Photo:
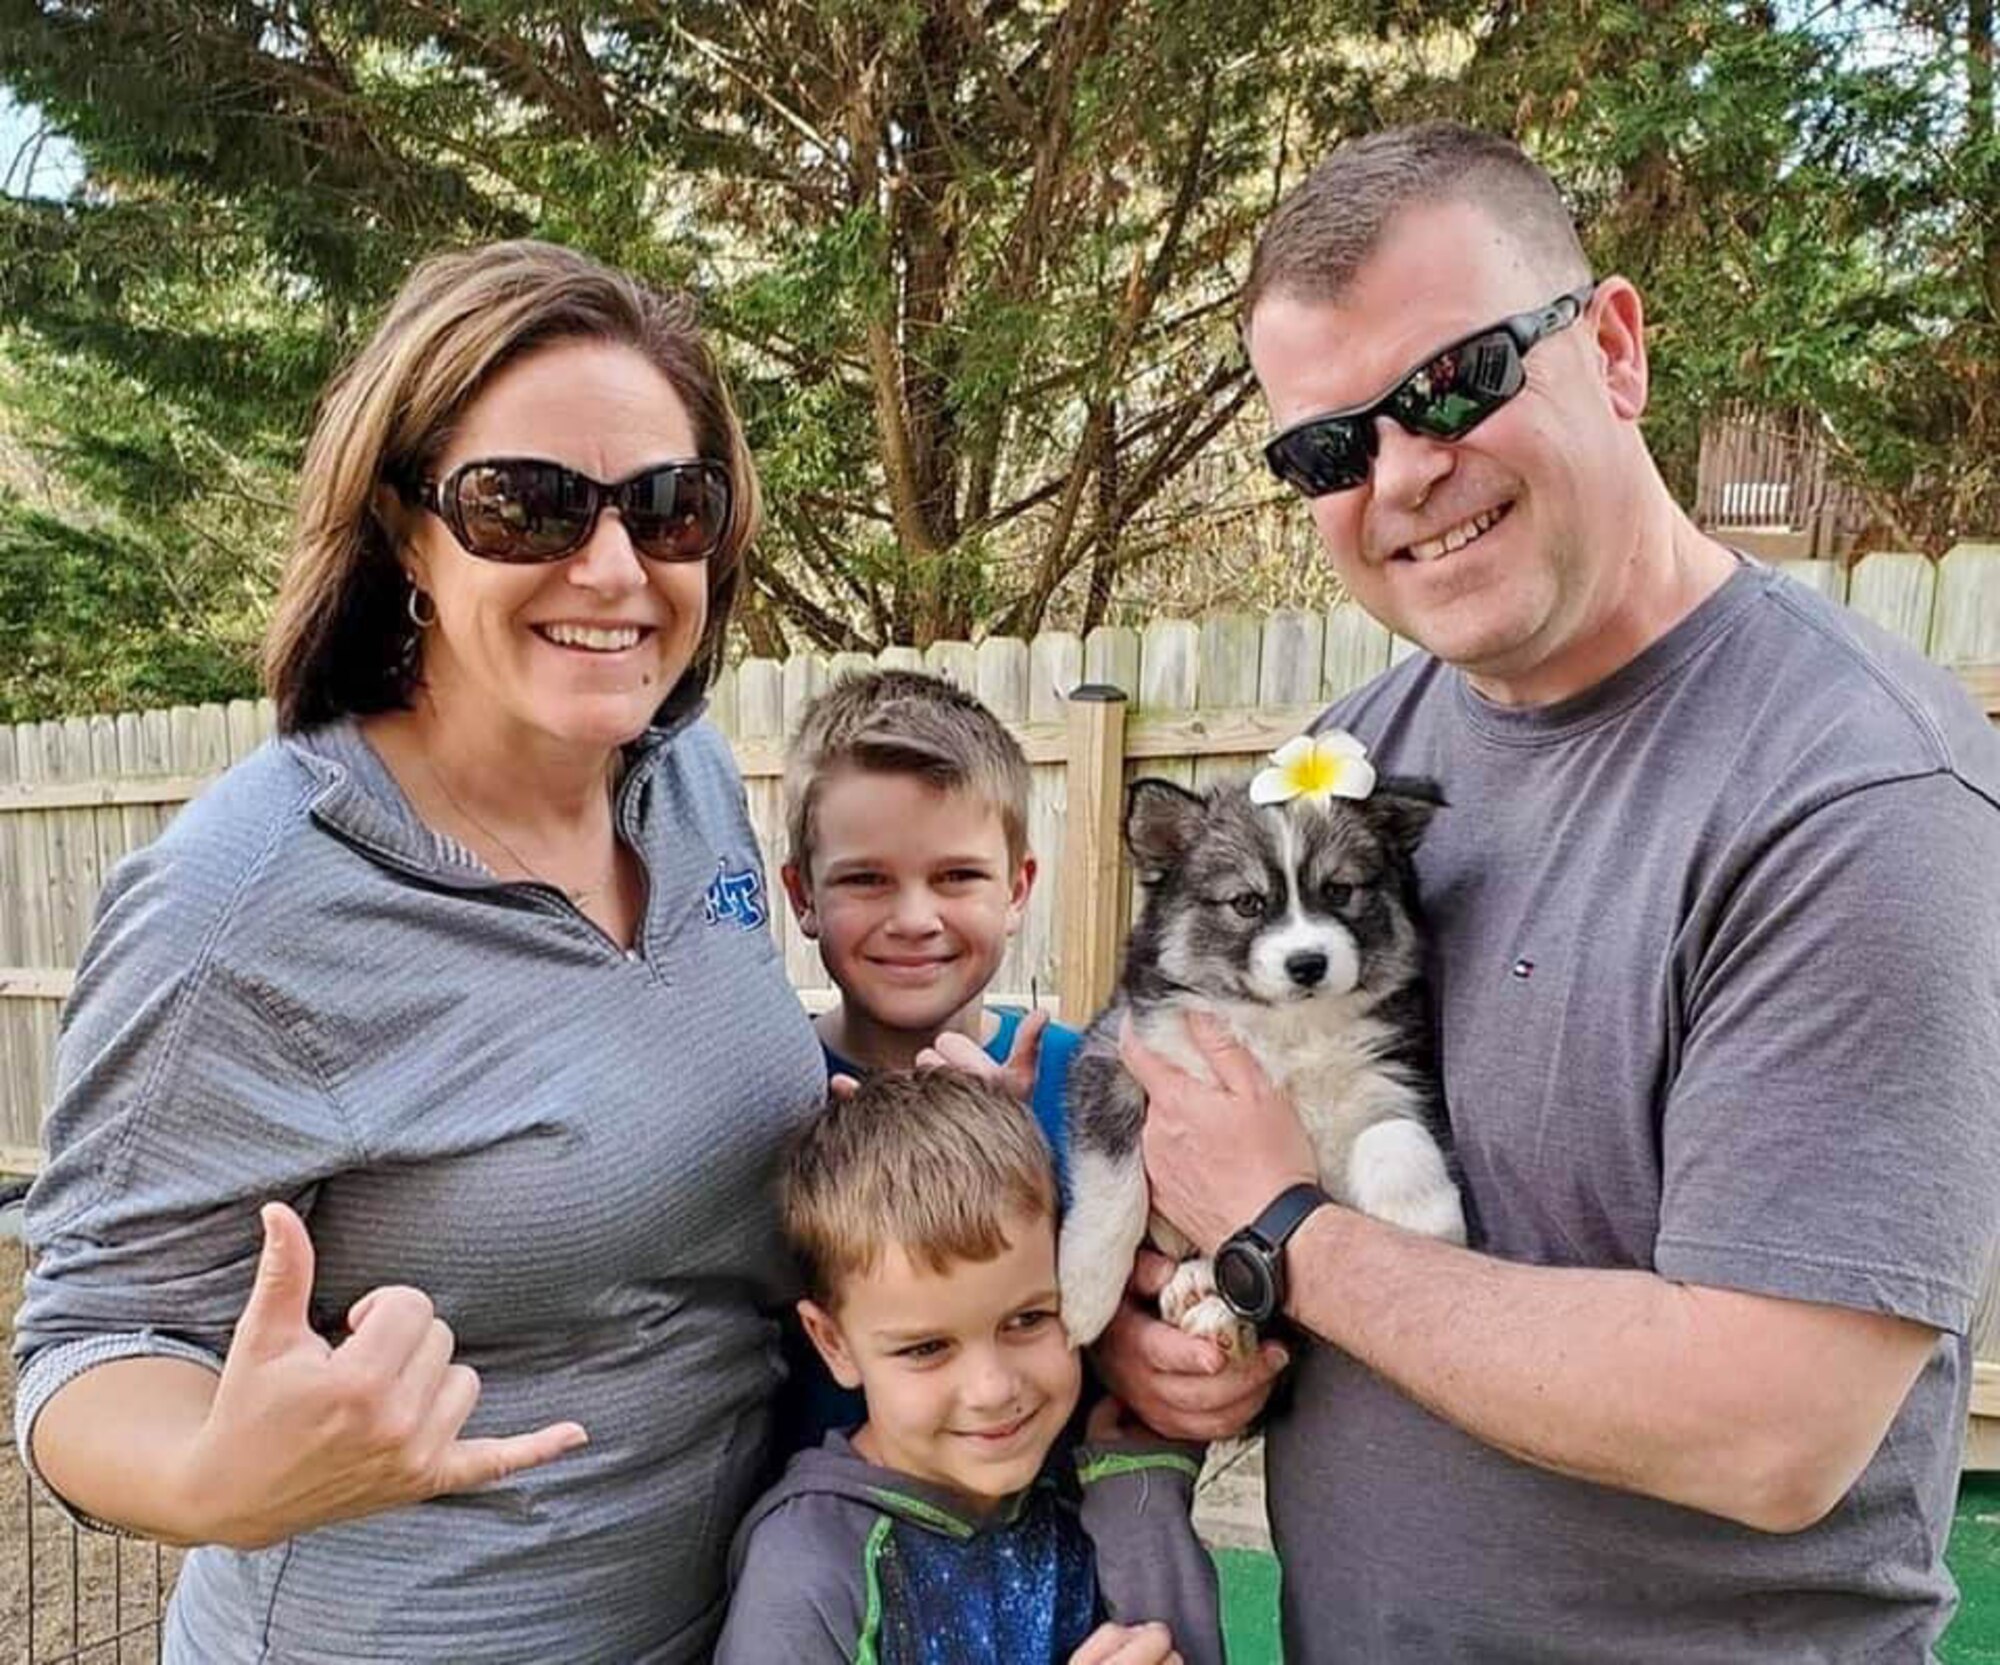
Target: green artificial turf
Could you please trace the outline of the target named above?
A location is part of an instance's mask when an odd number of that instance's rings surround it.
[[[1940,1648],[1945,1665],[2000,1665],[2000,1474],[1967,1475],[1962,1481],[1953,1531],[1947,1549],[1948,1561],[1961,1589],[1960,1609]]]
[[[1961,1589],[1961,1607],[1940,1648],[1943,1665],[2000,1665],[2000,1475],[1975,1475],[1963,1480],[1947,1558]],[[1281,1665],[1277,1615],[1279,1572],[1272,1556],[1248,1550],[1215,1551],[1221,1582],[1224,1628],[1230,1665]]]
[[[1220,1577],[1225,1643],[1229,1665],[1281,1665],[1281,1650],[1278,1621],[1279,1568],[1273,1555],[1253,1550],[1219,1549],[1212,1552]]]

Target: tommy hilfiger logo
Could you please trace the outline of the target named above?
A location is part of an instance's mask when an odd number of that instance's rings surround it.
[[[760,873],[754,865],[730,873],[726,856],[718,860],[718,873],[705,894],[703,915],[705,923],[712,925],[728,922],[745,931],[763,927],[767,918]]]

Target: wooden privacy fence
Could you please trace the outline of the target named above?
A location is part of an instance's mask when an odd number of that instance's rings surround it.
[[[1196,787],[1239,773],[1313,717],[1326,701],[1367,681],[1407,648],[1350,604],[1325,611],[1222,615],[1072,633],[885,650],[880,664],[932,668],[977,693],[1018,735],[1032,767],[1029,838],[1041,864],[1027,919],[1005,958],[996,986],[1008,996],[1053,1001],[1072,1020],[1094,1011],[1108,992],[1133,890],[1117,842],[1123,782],[1145,773]],[[0,1170],[31,1171],[49,1084],[55,1025],[102,881],[117,858],[148,841],[215,774],[262,743],[272,725],[267,704],[241,703],[0,727]],[[2000,544],[1962,544],[1937,564],[1917,555],[1873,554],[1848,571],[1835,562],[1785,563],[1796,578],[1839,599],[1957,671],[1990,716],[2000,715]],[[741,662],[717,681],[711,714],[733,743],[768,870],[774,877],[783,852],[781,763],[784,740],[807,700],[834,677],[878,661],[860,654]],[[824,1001],[829,986],[815,949],[781,906],[772,913],[791,977],[810,1005]],[[1976,1334],[1982,1356],[2000,1355],[2000,1301],[1990,1283]],[[2000,1366],[1982,1368],[1974,1409],[2000,1420]],[[2000,1466],[2000,1421],[1977,1426],[1974,1456]]]

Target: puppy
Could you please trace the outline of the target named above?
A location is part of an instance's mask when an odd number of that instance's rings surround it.
[[[1113,1317],[1142,1239],[1183,1262],[1160,1298],[1166,1320],[1236,1352],[1254,1344],[1254,1336],[1215,1291],[1212,1267],[1170,1223],[1151,1213],[1140,1144],[1146,1097],[1119,1060],[1119,1029],[1128,1016],[1143,1043],[1206,1080],[1213,1077],[1185,1031],[1185,1014],[1208,1011],[1252,1053],[1267,1076],[1292,1099],[1316,1153],[1320,1183],[1336,1201],[1418,1232],[1463,1243],[1465,1219],[1444,1151],[1445,1121],[1429,1060],[1432,1039],[1411,858],[1440,799],[1425,781],[1383,781],[1365,798],[1255,805],[1245,784],[1224,785],[1200,796],[1163,780],[1143,779],[1130,788],[1124,831],[1145,895],[1112,1002],[1089,1027],[1072,1066],[1066,1104],[1072,1195],[1060,1234],[1061,1318],[1077,1346],[1094,1340]]]

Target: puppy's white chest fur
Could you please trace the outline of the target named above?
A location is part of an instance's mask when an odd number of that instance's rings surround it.
[[[1336,1201],[1427,1235],[1464,1242],[1462,1206],[1438,1148],[1424,1124],[1424,1103],[1419,1087],[1387,1055],[1397,1039],[1391,1026],[1369,1015],[1353,997],[1322,997],[1281,1006],[1189,996],[1147,1011],[1137,1026],[1142,1040],[1199,1079],[1213,1080],[1212,1072],[1187,1033],[1184,1012],[1208,1011],[1246,1046],[1270,1081],[1290,1098],[1313,1147],[1321,1183]]]
[[[1389,1026],[1357,1010],[1358,1002],[1329,997],[1276,1007],[1256,1003],[1187,997],[1170,1007],[1152,1008],[1138,1029],[1144,1042],[1202,1080],[1214,1079],[1202,1055],[1189,1036],[1182,1012],[1208,1011],[1248,1048],[1271,1083],[1290,1097],[1320,1160],[1324,1181],[1338,1198],[1340,1182],[1329,1170],[1339,1168],[1352,1141],[1369,1125],[1392,1117],[1421,1119],[1424,1105],[1416,1087],[1384,1057],[1396,1038]]]

